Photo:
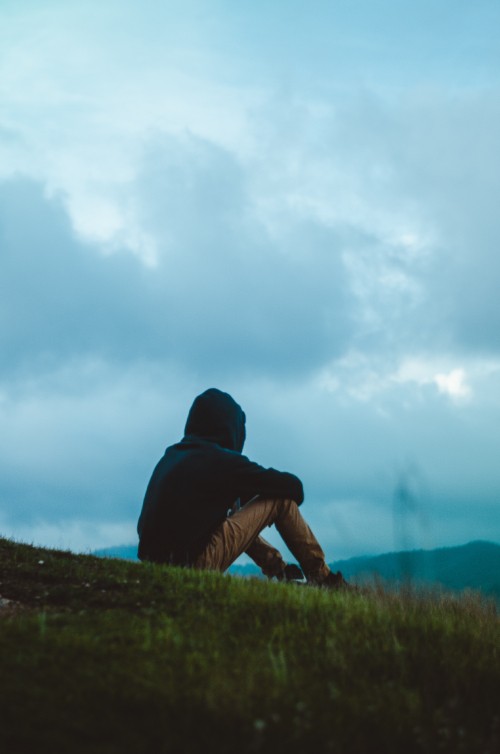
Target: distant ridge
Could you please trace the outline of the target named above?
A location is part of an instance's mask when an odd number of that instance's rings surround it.
[[[466,589],[481,590],[485,595],[500,599],[500,545],[485,541],[474,541],[467,544],[430,550],[419,550],[395,552],[374,556],[365,556],[336,561],[330,564],[333,570],[341,570],[346,578],[360,582],[368,582],[377,579],[391,583],[403,583],[408,582],[425,585],[441,585],[448,590],[459,591]],[[125,545],[97,550],[93,554],[100,556],[137,560],[137,545]],[[253,563],[243,565],[234,565],[228,570],[233,574],[247,577],[260,575],[260,571]]]
[[[333,564],[334,570],[341,570],[347,579],[355,577],[357,581],[368,581],[378,578],[386,582],[411,582],[430,585],[438,584],[450,590],[459,591],[466,589],[481,590],[485,595],[500,598],[500,545],[485,541],[474,541],[464,545],[426,550],[405,551],[369,557],[362,557],[339,561]]]

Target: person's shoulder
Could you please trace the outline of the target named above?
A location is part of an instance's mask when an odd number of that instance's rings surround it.
[[[235,469],[244,469],[263,470],[264,468],[244,454],[235,450],[226,449],[219,446],[219,453],[218,458],[220,458],[222,463],[226,463],[228,467]]]
[[[179,442],[173,445],[168,447],[165,453],[167,455],[180,455],[184,454],[189,455],[215,456],[221,459],[225,459],[230,463],[242,458],[241,454],[236,451],[227,449],[215,442],[207,439],[187,436]]]

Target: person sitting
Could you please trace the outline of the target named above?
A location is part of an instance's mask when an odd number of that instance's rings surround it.
[[[304,498],[302,481],[293,474],[263,467],[242,455],[245,438],[245,413],[231,395],[211,387],[195,399],[188,414],[183,440],[167,448],[154,470],[148,485],[138,523],[139,544],[138,556],[141,560],[224,572],[243,552],[250,556],[268,578],[283,580],[297,580],[305,577],[308,583],[336,589],[349,587],[340,573],[333,573],[326,563],[324,552],[299,510]],[[261,532],[270,525],[275,526],[288,548],[300,565],[287,564],[279,551],[262,537]]]

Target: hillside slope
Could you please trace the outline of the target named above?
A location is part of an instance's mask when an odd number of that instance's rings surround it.
[[[0,538],[0,720],[5,751],[116,754],[199,752],[211,747],[220,752],[352,752],[497,752],[500,744],[500,628],[494,605],[473,599],[427,598],[371,591],[354,595],[309,588],[74,554],[22,545]]]
[[[467,589],[475,589],[500,601],[500,545],[489,542],[476,541],[460,546],[402,552],[393,552],[375,556],[366,556],[336,561],[331,564],[332,570],[341,570],[346,578],[359,582],[371,581],[375,578],[390,582],[404,582],[409,580],[416,583],[440,585],[449,590],[460,591]],[[137,545],[125,545],[96,551],[94,554],[109,557],[118,557],[136,560]],[[245,565],[233,565],[230,570],[233,574],[244,576],[260,575],[260,570],[253,563]]]

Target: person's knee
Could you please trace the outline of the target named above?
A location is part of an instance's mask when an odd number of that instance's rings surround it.
[[[289,515],[291,511],[298,509],[298,504],[292,499],[284,498],[280,498],[276,500],[278,512],[278,517],[285,515]]]
[[[298,507],[297,503],[293,499],[283,498],[279,498],[278,501],[281,507],[288,507],[286,508],[295,507],[293,506]]]

